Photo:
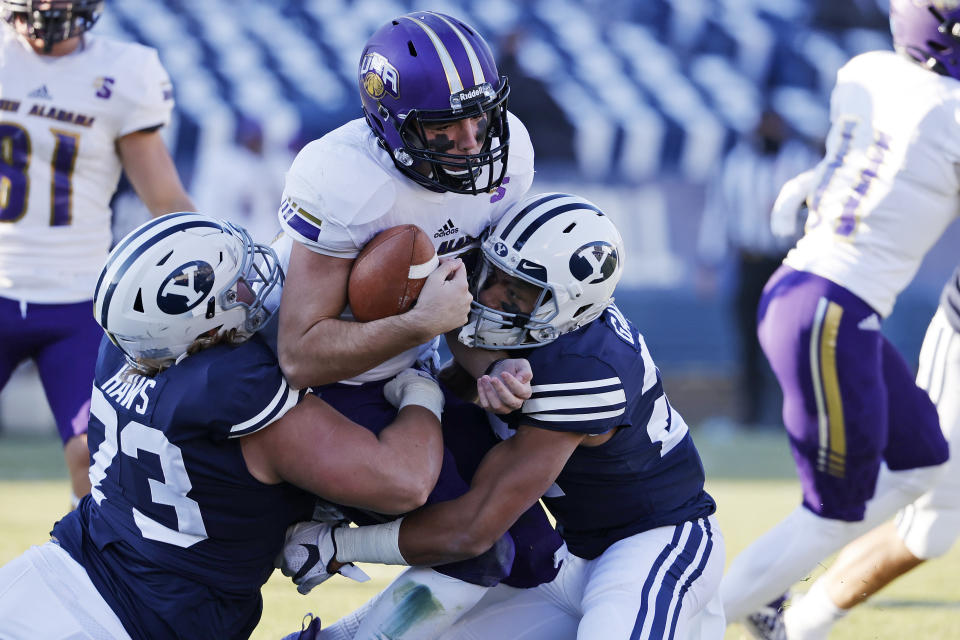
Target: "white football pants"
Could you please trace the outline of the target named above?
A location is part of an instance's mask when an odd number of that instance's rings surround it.
[[[92,583],[83,567],[58,545],[48,541],[45,545],[32,547],[0,568],[0,639],[9,640],[130,640],[120,621]]]
[[[725,624],[718,589],[725,561],[725,544],[714,516],[676,526],[663,527],[640,533],[615,543],[600,556],[591,561],[569,554],[555,580],[526,591],[498,586],[443,636],[441,640],[500,640],[504,638],[519,640],[626,640],[630,639],[719,640],[724,636]],[[512,597],[504,599],[504,590],[512,591]]]
[[[960,535],[960,451],[955,445],[960,442],[960,357],[960,335],[949,323],[943,310],[938,309],[929,326],[920,352],[917,385],[926,390],[937,407],[942,430],[951,447],[951,457],[945,465],[945,471],[933,488],[901,511],[896,520],[898,532],[907,547],[917,558],[928,559],[944,555]]]

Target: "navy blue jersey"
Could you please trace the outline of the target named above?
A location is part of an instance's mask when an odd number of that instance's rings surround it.
[[[958,267],[948,281],[941,295],[940,306],[943,308],[949,322],[956,332],[960,332],[960,267]]]
[[[589,559],[595,558],[614,542],[640,532],[709,515],[715,511],[715,502],[704,490],[704,469],[685,422],[667,401],[658,372],[638,330],[613,306],[595,321],[548,344],[525,352],[533,371],[533,394],[518,412],[509,415],[510,426],[527,425],[545,429],[599,435],[619,427],[618,431],[605,443],[595,447],[579,446],[572,455],[543,501],[557,519],[557,526],[573,554]]]
[[[260,588],[273,571],[273,560],[282,548],[285,529],[294,522],[310,518],[314,497],[288,484],[263,485],[248,473],[238,438],[268,426],[296,404],[299,394],[287,384],[270,349],[257,336],[238,346],[219,345],[200,352],[151,378],[130,374],[121,353],[105,338],[101,344],[92,395],[88,439],[92,460],[90,475],[93,489],[76,510],[56,524],[52,535],[86,570],[94,584],[134,639],[247,638],[258,622],[261,609]]]

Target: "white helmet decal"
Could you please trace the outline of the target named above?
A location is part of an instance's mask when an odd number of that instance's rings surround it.
[[[613,275],[616,271],[619,260],[616,248],[608,242],[600,241],[586,244],[576,251],[570,259],[570,271],[578,281],[588,281],[588,285],[602,282]]]
[[[213,267],[205,261],[197,260],[183,265],[174,270],[165,280],[159,289],[157,300],[158,309],[168,314],[177,315],[186,312],[198,305],[209,294],[213,287],[215,279]]]

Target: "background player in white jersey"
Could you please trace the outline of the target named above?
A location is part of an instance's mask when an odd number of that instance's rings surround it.
[[[0,0],[0,148],[0,291],[0,389],[21,360],[34,359],[61,436],[75,500],[89,491],[86,431],[94,364],[101,332],[89,312],[95,280],[111,244],[111,212],[109,204],[123,169],[141,198],[154,215],[193,209],[158,130],[169,121],[173,103],[170,81],[153,49],[87,34],[102,11],[103,0]]]
[[[960,84],[936,58],[919,60],[915,42],[903,39],[902,11],[912,19],[939,19],[949,33],[960,12],[944,20],[937,7],[946,4],[896,0],[891,3],[891,24],[897,52],[874,51],[855,57],[839,71],[831,102],[831,125],[825,158],[809,173],[789,184],[775,206],[775,222],[786,229],[795,224],[795,193],[801,194],[809,209],[805,233],[768,284],[758,310],[760,341],[784,392],[783,417],[803,491],[803,504],[738,556],[725,576],[722,591],[728,620],[741,620],[781,594],[819,561],[912,502],[932,486],[949,454],[935,408],[926,392],[915,384],[910,368],[881,333],[881,319],[890,314],[897,296],[913,277],[927,251],[960,211]],[[770,621],[765,610],[752,619],[762,628]],[[950,35],[952,49],[942,55],[951,57],[959,41]]]
[[[946,554],[960,535],[960,456],[951,456],[944,473],[932,489],[899,512],[896,520],[880,526],[845,547],[833,564],[802,598],[795,598],[784,614],[784,625],[790,640],[808,640],[825,639],[834,623],[855,606],[900,576],[926,561]],[[960,266],[943,289],[939,306],[926,333],[921,350],[917,384],[926,390],[937,407],[942,429],[947,440],[955,443],[960,432]]]
[[[111,253],[97,284],[93,312],[105,331],[97,361],[89,430],[92,490],[71,513],[54,525],[52,542],[32,548],[0,569],[0,637],[21,640],[40,638],[120,638],[171,640],[178,638],[247,638],[257,624],[262,607],[260,589],[271,574],[288,525],[311,516],[317,494],[354,506],[392,512],[412,510],[424,501],[439,473],[442,450],[439,419],[444,397],[435,381],[410,370],[387,385],[386,394],[399,408],[397,419],[377,436],[348,419],[313,394],[301,393],[286,382],[272,350],[257,331],[271,318],[262,301],[283,277],[276,256],[269,247],[253,243],[246,231],[227,222],[192,213],[175,213],[149,221],[132,232]],[[425,316],[453,265],[447,262],[428,278],[418,307]]]
[[[435,365],[437,337],[466,323],[471,301],[463,268],[452,274],[447,305],[426,321],[408,313],[365,323],[353,322],[346,307],[348,274],[362,246],[380,230],[412,222],[432,236],[439,257],[456,258],[477,247],[480,234],[529,189],[533,176],[533,148],[523,124],[506,110],[508,79],[499,75],[489,46],[474,28],[453,17],[427,10],[397,17],[372,34],[361,55],[358,80],[365,119],[354,120],[311,143],[300,152],[288,172],[279,216],[286,235],[276,248],[289,265],[279,312],[278,350],[281,366],[293,385],[320,386],[323,398],[350,418],[376,431],[391,420],[396,410],[382,399],[383,382],[418,360]],[[456,616],[512,571],[517,585],[535,584],[554,577],[553,554],[561,542],[538,507],[529,519],[529,533],[512,532],[480,558],[424,573],[444,586],[446,615]],[[491,377],[481,375],[496,357],[480,351],[466,366],[495,401],[518,407],[529,390],[526,379],[503,373],[501,364]],[[459,425],[467,420],[487,420],[482,410],[462,402],[449,402],[444,417],[446,443],[466,435]],[[451,499],[465,492],[469,487],[449,455],[431,500]],[[524,534],[538,541],[524,546],[524,555],[537,567],[519,580],[513,539]],[[355,521],[370,524],[383,520],[379,516],[351,513]],[[413,628],[404,637],[417,637]]]
[[[500,586],[442,638],[536,639],[722,638],[725,626],[718,591],[724,560],[724,541],[714,518],[715,502],[704,490],[704,470],[686,425],[670,404],[642,335],[612,303],[612,295],[623,271],[624,249],[617,228],[595,205],[579,197],[552,193],[530,196],[515,204],[483,241],[483,263],[474,282],[475,298],[470,322],[460,333],[466,344],[527,358],[533,372],[533,393],[520,410],[495,422],[500,441],[491,432],[486,449],[457,459],[478,466],[468,493],[453,500],[429,505],[392,524],[355,528],[305,527],[294,543],[318,543],[323,558],[312,571],[292,547],[285,573],[301,572],[301,582],[323,579],[327,560],[433,564],[471,557],[489,548],[529,507],[543,497],[570,549],[556,580],[525,591]],[[392,638],[406,626],[434,616],[436,605],[411,577],[424,569],[408,569],[378,599],[393,609],[393,615],[375,623],[365,620],[348,638]],[[324,630],[310,638],[339,637]],[[434,625],[434,638],[444,629]]]

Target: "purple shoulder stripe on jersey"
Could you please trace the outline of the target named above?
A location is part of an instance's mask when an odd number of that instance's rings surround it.
[[[315,242],[317,241],[320,233],[320,228],[307,221],[297,214],[294,214],[287,219],[287,224],[298,233],[305,238]]]

